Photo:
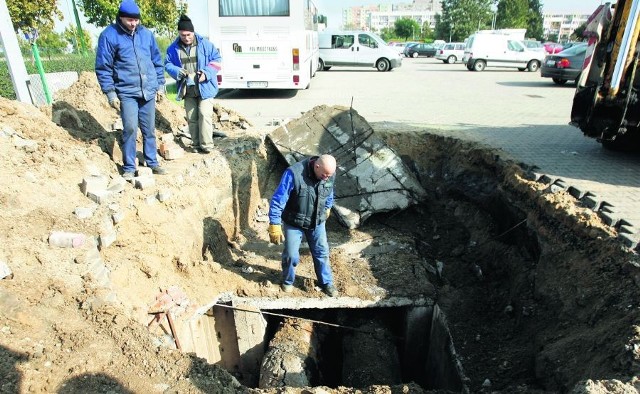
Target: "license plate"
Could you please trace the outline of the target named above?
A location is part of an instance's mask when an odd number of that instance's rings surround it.
[[[557,63],[553,60],[548,60],[546,63],[547,66],[555,66],[555,63]]]
[[[251,81],[247,82],[247,87],[250,88],[265,88],[268,86],[268,82],[264,81]]]

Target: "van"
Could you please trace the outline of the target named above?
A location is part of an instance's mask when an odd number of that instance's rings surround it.
[[[538,70],[544,59],[545,55],[544,53],[527,49],[522,42],[524,34],[513,35],[499,30],[490,30],[486,31],[481,31],[471,35],[467,40],[467,44],[464,52],[463,61],[469,71],[482,71],[487,67],[499,67],[516,68],[521,71],[527,70],[534,72]]]
[[[319,57],[318,70],[328,70],[333,66],[342,66],[373,67],[382,72],[387,71],[401,66],[402,58],[396,49],[390,46],[376,34],[364,31],[325,31],[319,33]]]

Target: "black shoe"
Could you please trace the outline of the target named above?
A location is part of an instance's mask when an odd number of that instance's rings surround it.
[[[335,297],[338,296],[338,292],[336,288],[331,284],[327,284],[322,287],[324,293],[329,296],[331,297]]]
[[[203,154],[207,154],[211,153],[211,150],[207,148],[198,148],[197,150],[198,152]]]
[[[152,168],[152,173],[158,175],[166,175],[167,173],[167,171],[163,168],[159,166],[157,166]]]

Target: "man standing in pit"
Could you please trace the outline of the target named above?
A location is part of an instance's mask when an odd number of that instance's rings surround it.
[[[136,141],[139,126],[143,137],[143,153],[146,165],[151,168],[154,174],[166,174],[166,170],[158,165],[155,130],[155,103],[163,98],[165,80],[161,54],[159,50],[153,33],[140,24],[140,9],[133,0],[124,0],[120,5],[116,22],[107,27],[100,35],[96,51],[95,72],[102,91],[106,94],[110,106],[119,111],[122,119],[123,127],[122,145],[123,161],[123,177],[128,180],[133,179],[136,169]]]
[[[324,292],[331,297],[337,296],[338,292],[334,285],[329,259],[329,248],[325,227],[334,199],[334,186],[336,166],[336,161],[333,156],[326,154],[305,159],[293,165],[286,169],[272,198],[270,204],[269,217],[270,223],[268,231],[271,243],[278,244],[284,241],[284,250],[282,254],[282,262],[283,280],[280,288],[287,293],[292,292],[295,279],[295,270],[300,260],[299,249],[303,235],[306,237],[311,253],[318,282]]]
[[[198,34],[194,33],[194,27],[190,18],[182,14],[178,23],[178,37],[167,49],[165,61],[165,71],[177,81],[177,100],[184,100],[184,107],[194,150],[206,154],[210,153],[213,147],[213,99],[218,94],[217,74],[221,67],[222,58],[218,50],[209,40]]]

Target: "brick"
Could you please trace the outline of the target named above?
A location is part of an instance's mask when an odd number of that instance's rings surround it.
[[[100,247],[101,249],[109,246],[115,242],[117,238],[117,233],[114,228],[111,230],[101,232],[99,237]]]
[[[137,169],[137,176],[140,177],[153,177],[153,172],[151,168],[147,167],[141,167]]]
[[[184,150],[175,144],[174,146],[163,151],[161,154],[165,160],[175,160],[183,157],[184,155]]]
[[[108,178],[105,176],[91,176],[83,178],[81,185],[81,189],[82,193],[86,196],[89,192],[93,192],[100,191],[107,189],[109,182]]]
[[[155,178],[151,177],[135,177],[134,179],[135,187],[142,190],[155,186]]]
[[[115,195],[111,192],[107,190],[100,190],[102,191],[89,192],[87,195],[91,200],[99,204],[103,204],[108,202],[112,200],[114,196]]]

